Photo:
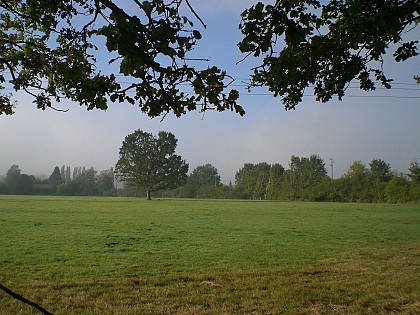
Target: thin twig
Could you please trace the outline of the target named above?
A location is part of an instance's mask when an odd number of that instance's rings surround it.
[[[48,107],[54,110],[54,111],[61,112],[67,112],[70,110],[68,109],[64,109],[66,110],[62,109],[58,109],[52,106],[50,106]]]
[[[251,54],[255,52],[255,50],[254,50],[252,51],[251,51],[243,58],[237,62],[236,63],[235,65],[237,65],[247,59]]]
[[[279,6],[281,2],[281,0],[277,0],[276,5],[275,3],[274,9],[277,9]]]
[[[163,116],[161,120],[159,121],[162,122],[163,122],[167,115],[168,115],[169,111],[167,111]]]
[[[12,291],[1,284],[0,285],[0,289],[2,289],[5,293],[18,300],[22,302],[31,306],[36,309],[42,313],[46,315],[53,315],[53,313],[51,313],[39,305],[31,301]]]
[[[227,84],[223,87],[226,88],[228,87],[235,82],[235,80],[232,76],[225,74],[224,76],[225,78],[229,78],[231,81]]]
[[[191,5],[188,0],[185,0],[185,1],[187,5],[191,11],[199,21],[200,21],[204,28],[207,28],[207,26],[203,21],[198,15],[195,11]]]

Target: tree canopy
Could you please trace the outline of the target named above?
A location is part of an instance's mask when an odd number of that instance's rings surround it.
[[[220,176],[217,169],[212,165],[208,163],[204,165],[198,166],[191,172],[187,179],[186,185],[184,186],[185,196],[191,198],[196,197],[200,195],[200,190],[205,190],[211,187],[216,187],[220,185]]]
[[[180,156],[175,154],[175,150],[177,145],[177,140],[172,133],[161,131],[157,136],[140,130],[138,130],[126,137],[120,149],[120,156],[115,168],[116,176],[119,180],[142,189],[147,192],[147,199],[150,199],[150,193],[158,190],[170,188],[176,188],[186,182],[188,169],[188,165]]]
[[[416,183],[420,184],[420,165],[418,162],[414,161],[413,161],[408,168],[410,172],[411,173],[407,174],[410,179]]]
[[[286,109],[292,109],[301,102],[306,89],[312,87],[317,101],[328,102],[335,94],[341,100],[351,80],[358,80],[361,90],[370,91],[375,90],[375,81],[379,81],[385,88],[391,88],[392,79],[388,78],[383,70],[384,56],[392,43],[397,45],[393,55],[396,62],[404,61],[411,57],[418,55],[417,47],[418,41],[404,41],[402,34],[406,31],[416,27],[419,21],[420,2],[416,0],[374,0],[370,1],[358,0],[330,0],[324,4],[316,0],[279,0],[273,5],[264,5],[260,2],[242,13],[242,21],[240,27],[245,38],[239,43],[240,51],[261,59],[261,64],[254,69],[251,86],[267,86],[275,96],[281,96]]]
[[[165,1],[161,0],[141,1],[134,0],[125,5],[131,6],[130,10],[123,9],[123,3],[109,0],[69,0],[49,1],[27,0],[0,1],[0,88],[12,87],[16,91],[22,90],[34,97],[34,102],[40,110],[53,106],[53,102],[66,98],[85,106],[90,110],[95,108],[106,109],[109,101],[127,102],[138,105],[142,111],[153,117],[172,112],[177,116],[200,107],[205,110],[211,107],[220,110],[230,109],[243,114],[242,108],[236,103],[238,92],[234,90],[227,91],[231,78],[223,71],[214,66],[206,69],[200,69],[189,64],[190,60],[188,54],[202,36],[191,19],[180,14],[181,7],[185,4],[195,16],[195,12],[187,0]],[[109,66],[110,73],[104,73],[97,67],[98,51],[108,49],[108,61],[110,65],[116,65],[120,76],[130,78],[130,84],[123,83],[127,79],[119,81]],[[0,113],[13,114],[13,104],[10,94],[2,93],[0,97]],[[190,86],[194,92],[188,93],[181,87],[186,84]],[[105,48],[98,37],[105,39]],[[200,23],[201,19],[197,16],[196,20]]]
[[[52,173],[49,178],[49,183],[55,186],[56,186],[62,183],[63,181],[60,170],[58,166],[55,166],[55,167]]]
[[[33,97],[34,102],[39,109],[54,108],[54,103],[66,98],[92,109],[107,109],[109,102],[125,102],[138,105],[141,110],[152,117],[173,113],[178,116],[197,109],[231,110],[243,115],[245,110],[238,104],[239,92],[231,88],[233,79],[227,72],[213,65],[202,70],[190,53],[202,37],[200,31],[205,25],[188,0],[135,0],[123,2],[108,0],[65,0],[51,1],[29,0],[0,1],[0,98],[0,114],[13,114],[13,95],[7,90],[24,91]],[[337,95],[341,100],[350,81],[358,80],[363,91],[375,90],[375,80],[390,89],[392,80],[383,71],[383,57],[392,43],[398,45],[393,55],[397,63],[417,55],[417,41],[403,41],[402,34],[418,25],[420,6],[418,0],[376,0],[372,1],[352,0],[331,0],[323,4],[315,0],[273,0],[273,4],[265,5],[259,2],[243,12],[240,28],[244,36],[238,46],[246,58],[251,55],[260,59],[261,64],[254,69],[250,87],[267,86],[274,95],[282,98],[286,109],[293,109],[302,99],[305,89],[313,86],[317,100],[325,102]],[[110,66],[104,69],[98,66],[98,58],[104,59],[103,48],[109,52],[105,56]]]
[[[21,170],[20,170],[18,165],[15,164],[10,167],[11,168],[7,171],[6,178],[6,182],[8,185],[12,193],[15,193],[18,189],[19,180],[21,175]]]
[[[267,162],[262,162],[257,164],[245,163],[243,167],[236,172],[235,177],[236,187],[240,190],[249,193],[250,197],[254,199],[262,199],[266,198],[267,192],[267,187],[269,180],[269,174],[271,166]]]

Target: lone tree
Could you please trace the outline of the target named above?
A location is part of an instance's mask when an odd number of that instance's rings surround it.
[[[177,188],[179,186],[185,184],[187,178],[188,164],[183,160],[181,156],[175,154],[175,150],[177,145],[177,140],[171,132],[160,131],[157,137],[150,133],[145,132],[141,130],[138,130],[126,137],[120,149],[120,156],[115,168],[116,176],[119,180],[140,188],[146,191],[147,199],[151,200],[151,192],[163,189]]]

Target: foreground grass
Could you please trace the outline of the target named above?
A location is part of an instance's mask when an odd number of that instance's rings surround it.
[[[98,198],[18,197],[1,196],[0,204],[0,282],[58,314],[328,314],[383,313],[416,314],[420,312],[419,266],[420,250],[420,211],[417,206],[403,205],[339,204],[182,200],[156,200],[149,202],[140,199]],[[32,310],[0,292],[0,314],[32,314]]]

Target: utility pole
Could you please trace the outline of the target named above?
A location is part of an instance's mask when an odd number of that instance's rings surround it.
[[[335,197],[336,193],[335,195],[334,174],[334,168],[333,170],[334,161],[331,157],[330,159],[331,173],[331,187],[333,200],[331,201],[335,202]]]

